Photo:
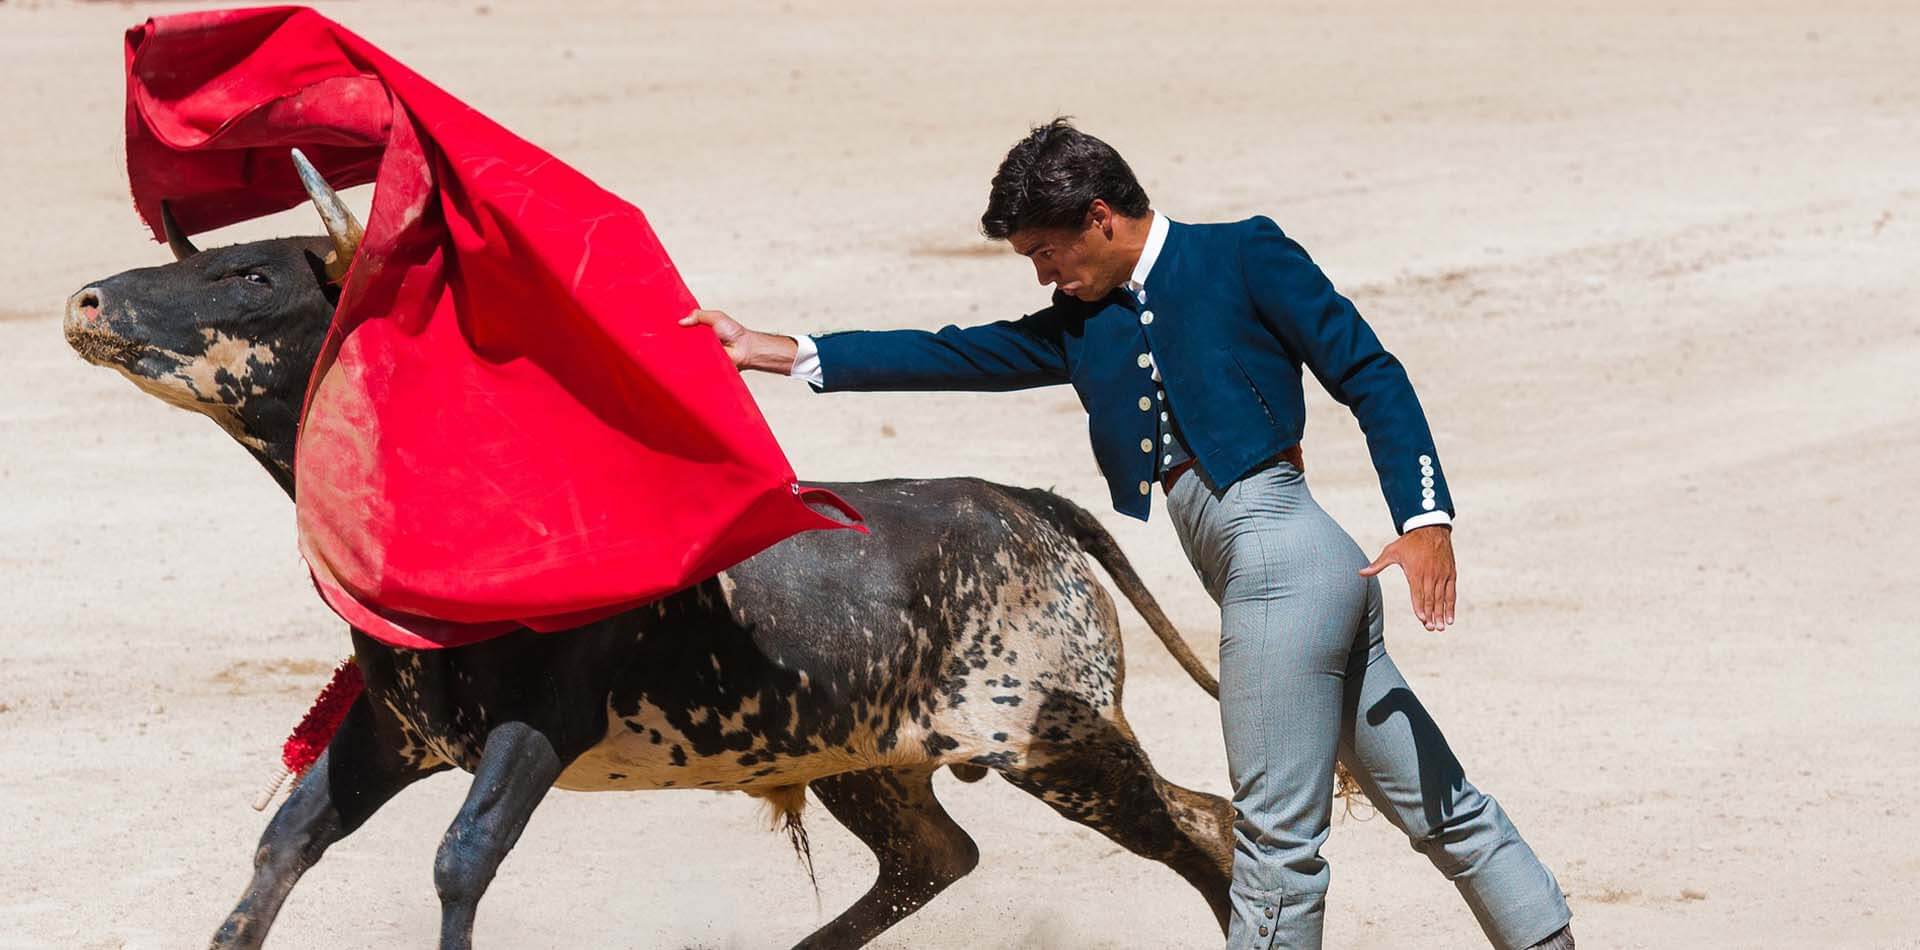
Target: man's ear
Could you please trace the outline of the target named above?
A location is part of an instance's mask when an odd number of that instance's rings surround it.
[[[1113,213],[1111,207],[1102,199],[1095,198],[1089,206],[1087,213],[1087,229],[1098,229],[1108,241],[1113,240]]]

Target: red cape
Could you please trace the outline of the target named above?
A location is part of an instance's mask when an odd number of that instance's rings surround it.
[[[349,31],[304,7],[194,13],[156,18],[127,32],[127,159],[135,207],[159,238],[161,199],[190,234],[307,203],[288,153],[299,146],[335,188],[377,183],[366,229],[306,396],[296,462],[299,547],[326,602],[348,622],[393,645],[426,649],[472,642],[521,626],[556,631],[608,616],[692,584],[799,531],[845,526],[803,503],[816,491],[856,518],[836,497],[801,486],[714,334],[676,325],[696,304],[640,211],[427,81]]]

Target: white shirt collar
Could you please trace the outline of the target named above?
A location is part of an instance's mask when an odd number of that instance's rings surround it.
[[[1169,224],[1164,215],[1150,211],[1152,216],[1146,241],[1130,278],[1123,287],[1136,295],[1143,304],[1145,301],[1144,284],[1162,250],[1169,231]]]

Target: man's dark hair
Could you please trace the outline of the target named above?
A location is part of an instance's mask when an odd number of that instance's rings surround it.
[[[1018,231],[1034,228],[1080,228],[1094,199],[1103,199],[1118,215],[1142,218],[1150,209],[1148,196],[1123,158],[1105,142],[1074,127],[1067,116],[1036,127],[1010,150],[992,179],[988,206],[981,219],[982,231],[990,239],[1003,240]]]

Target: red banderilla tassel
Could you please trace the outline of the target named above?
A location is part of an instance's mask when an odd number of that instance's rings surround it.
[[[301,775],[312,766],[330,742],[353,703],[364,689],[364,682],[357,665],[351,657],[341,662],[308,711],[283,744],[282,755],[283,768],[268,786],[253,801],[253,809],[260,812],[269,804],[289,777]]]

